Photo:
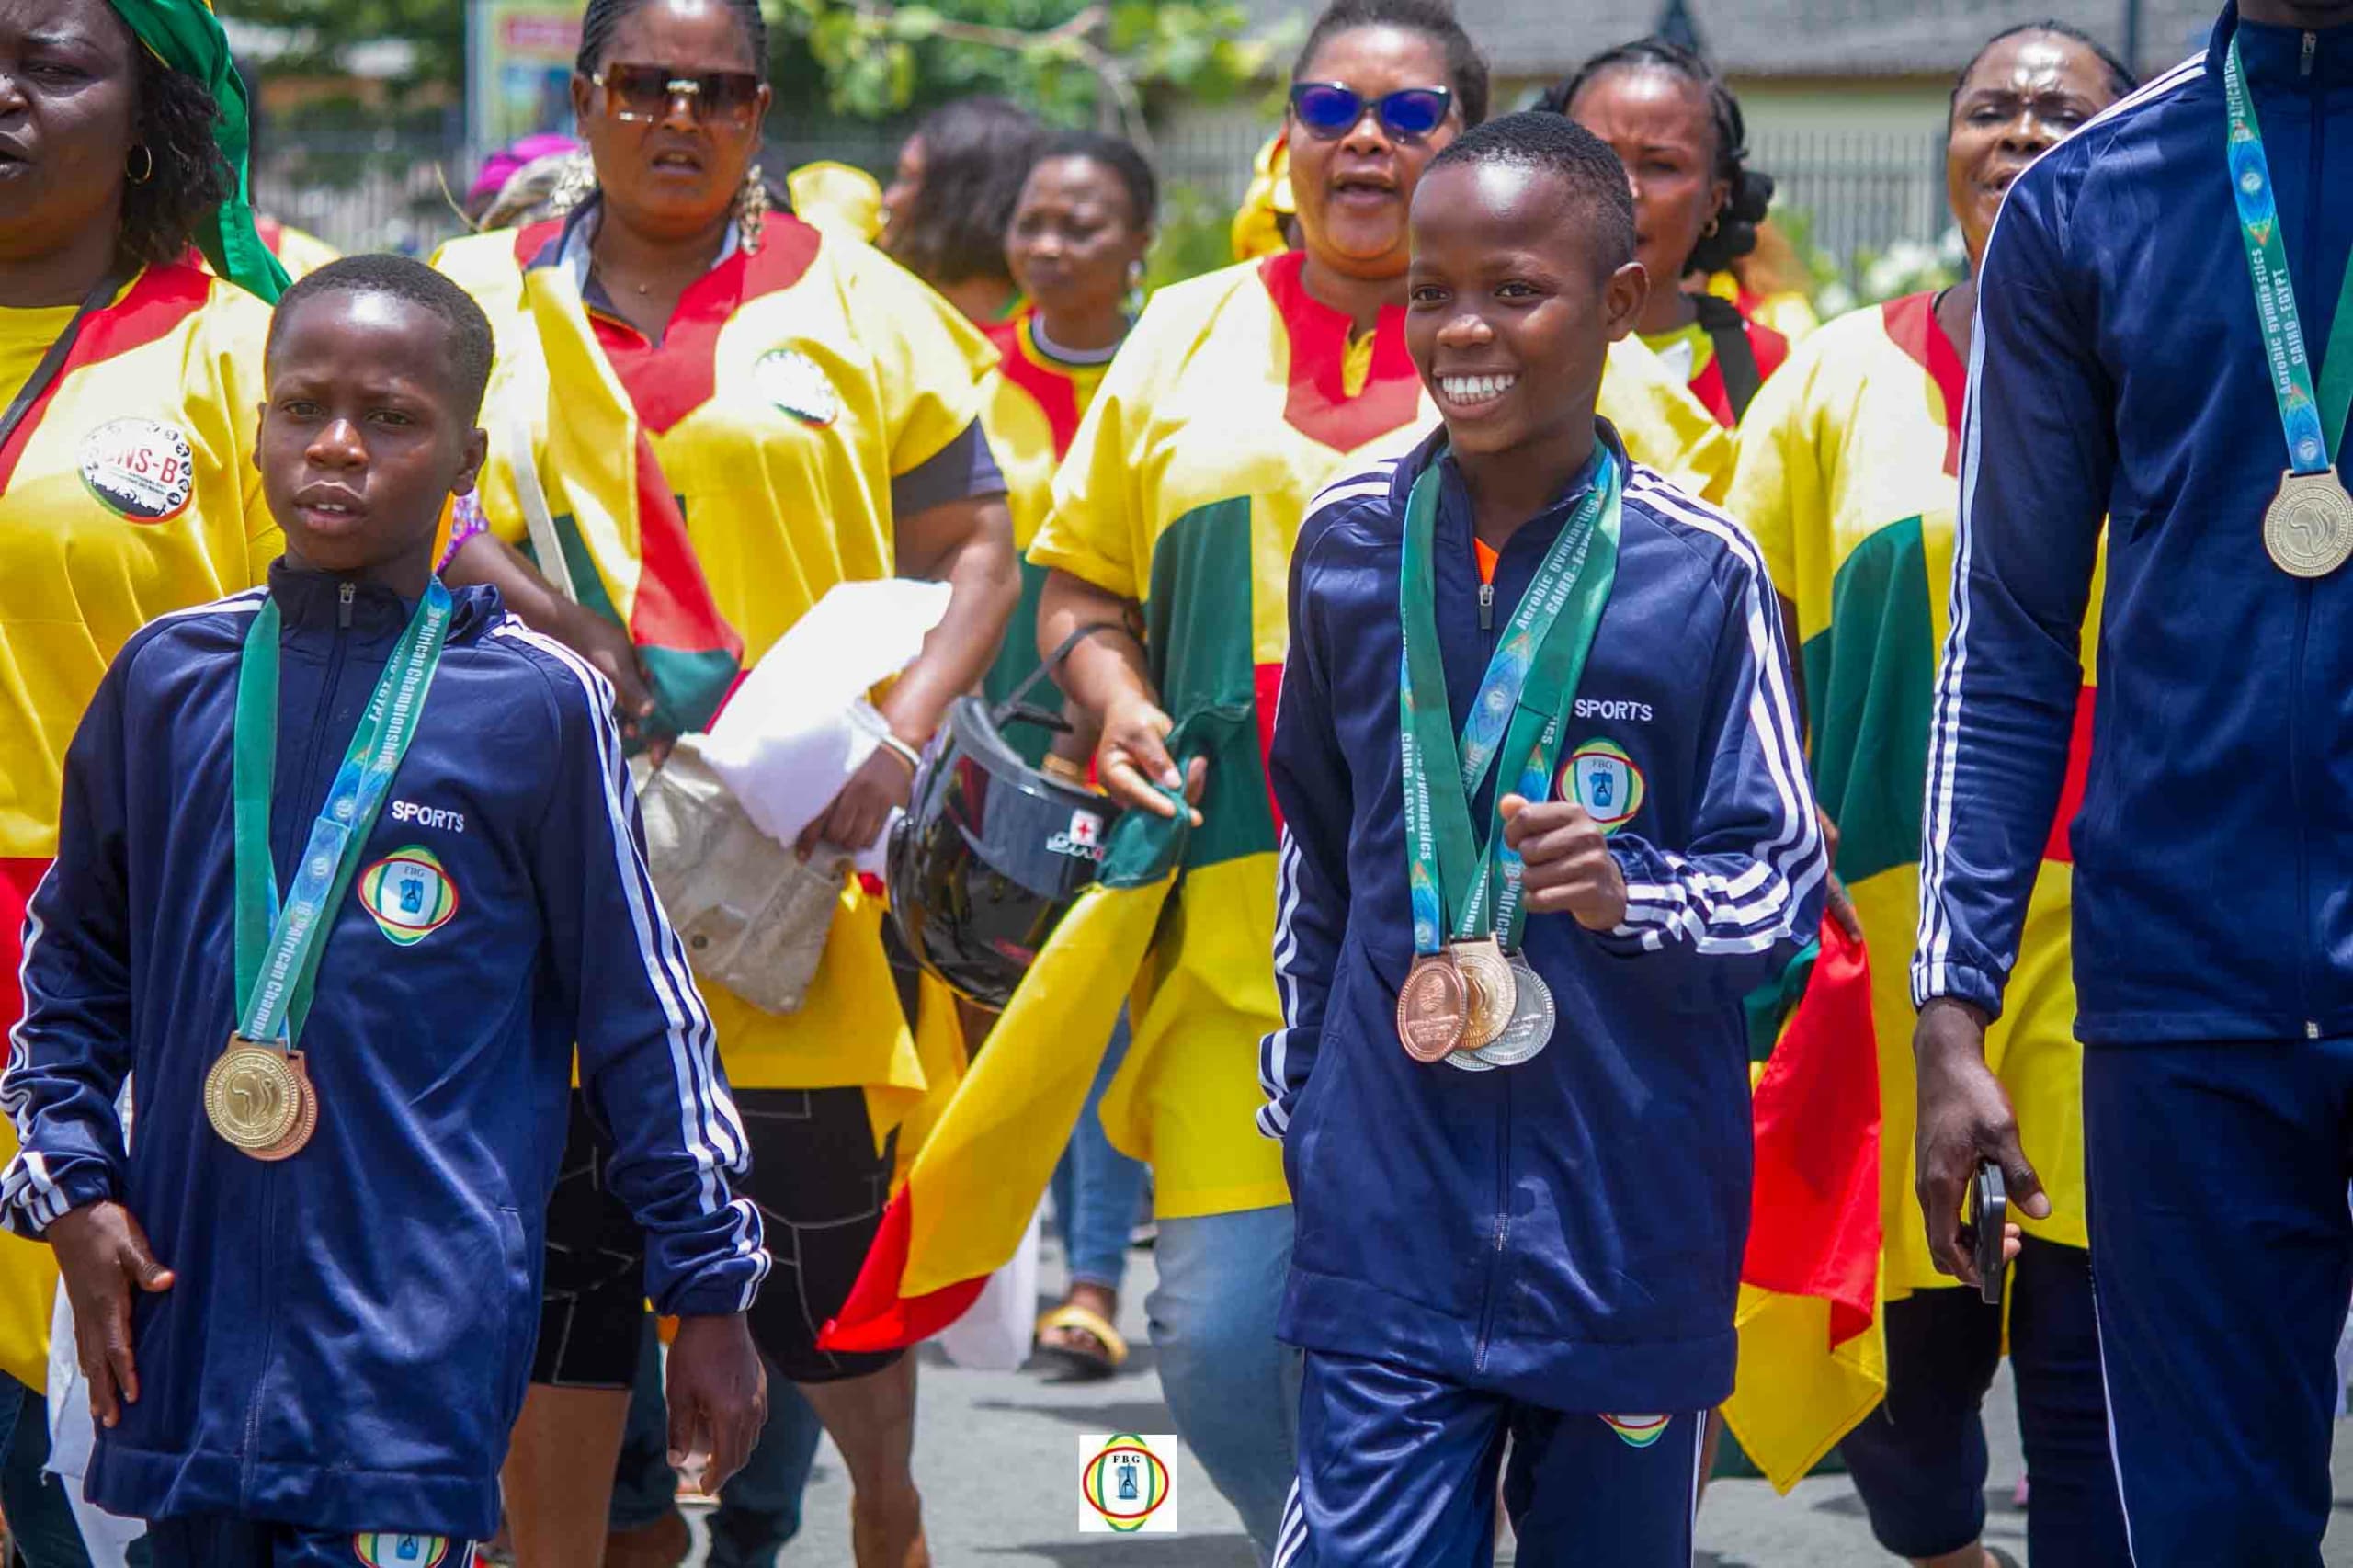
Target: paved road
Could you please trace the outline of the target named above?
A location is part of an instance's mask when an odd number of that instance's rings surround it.
[[[1078,1534],[1078,1434],[1097,1432],[1166,1432],[1173,1426],[1159,1390],[1140,1303],[1153,1278],[1149,1253],[1137,1253],[1122,1310],[1122,1327],[1138,1344],[1127,1372],[1106,1383],[1056,1386],[1035,1374],[974,1372],[953,1368],[930,1346],[924,1351],[916,1470],[924,1492],[935,1560],[945,1568],[1251,1568],[1255,1559],[1232,1511],[1184,1453],[1178,1466],[1179,1535],[1115,1538]],[[1782,1499],[1761,1482],[1718,1481],[1710,1489],[1699,1525],[1700,1562],[1715,1568],[1873,1568],[1897,1561],[1877,1551],[1844,1478],[1821,1478]],[[803,1533],[783,1554],[786,1564],[848,1565],[847,1480],[829,1446],[808,1492]],[[2024,1517],[2008,1501],[2022,1467],[2005,1388],[1993,1430],[1991,1540],[2024,1557]],[[2339,1528],[2332,1532],[2325,1560],[2330,1568],[2353,1568],[2353,1442],[2337,1452]],[[1059,1264],[1050,1255],[1044,1273],[1049,1286],[1059,1284]]]

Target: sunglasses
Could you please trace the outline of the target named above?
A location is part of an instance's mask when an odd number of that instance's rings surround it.
[[[1322,140],[1337,139],[1358,124],[1370,102],[1364,96],[1339,83],[1296,83],[1290,87],[1290,101],[1293,116],[1303,128]],[[1382,128],[1394,138],[1412,141],[1430,134],[1446,120],[1451,107],[1451,91],[1442,87],[1404,89],[1370,101]]]
[[[758,109],[759,80],[754,73],[746,71],[688,72],[659,64],[613,63],[590,79],[607,94],[609,113],[619,121],[651,124],[665,119],[676,98],[686,97],[697,123],[748,124]]]

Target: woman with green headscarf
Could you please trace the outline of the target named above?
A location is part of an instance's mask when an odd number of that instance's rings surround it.
[[[25,903],[54,852],[63,753],[110,659],[144,621],[259,584],[281,543],[262,503],[252,451],[268,309],[284,278],[256,233],[244,196],[245,101],[218,22],[201,0],[0,0],[0,1034],[15,1024]],[[47,1435],[41,1399],[55,1272],[48,1247],[0,1236],[0,1442],[17,1433],[0,1497],[35,1568],[76,1562],[70,1518],[56,1548],[37,1523],[63,1494],[37,1484]],[[193,242],[221,278],[180,263]]]

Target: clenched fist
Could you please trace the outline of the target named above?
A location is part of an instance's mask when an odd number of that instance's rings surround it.
[[[1498,806],[1504,820],[1506,842],[1523,860],[1524,905],[1529,914],[1568,913],[1588,930],[1609,931],[1624,922],[1628,901],[1624,878],[1608,848],[1605,833],[1579,803],[1565,801],[1531,802],[1514,793],[1504,797]]]

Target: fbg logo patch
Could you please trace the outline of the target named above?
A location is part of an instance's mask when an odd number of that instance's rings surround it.
[[[359,900],[387,938],[401,947],[414,946],[447,924],[459,910],[458,891],[433,853],[422,846],[409,846],[365,869],[358,877]]]
[[[1176,1492],[1176,1439],[1173,1434],[1083,1434],[1079,1438],[1082,1502],[1078,1524],[1082,1533],[1176,1533],[1178,1528]]]

